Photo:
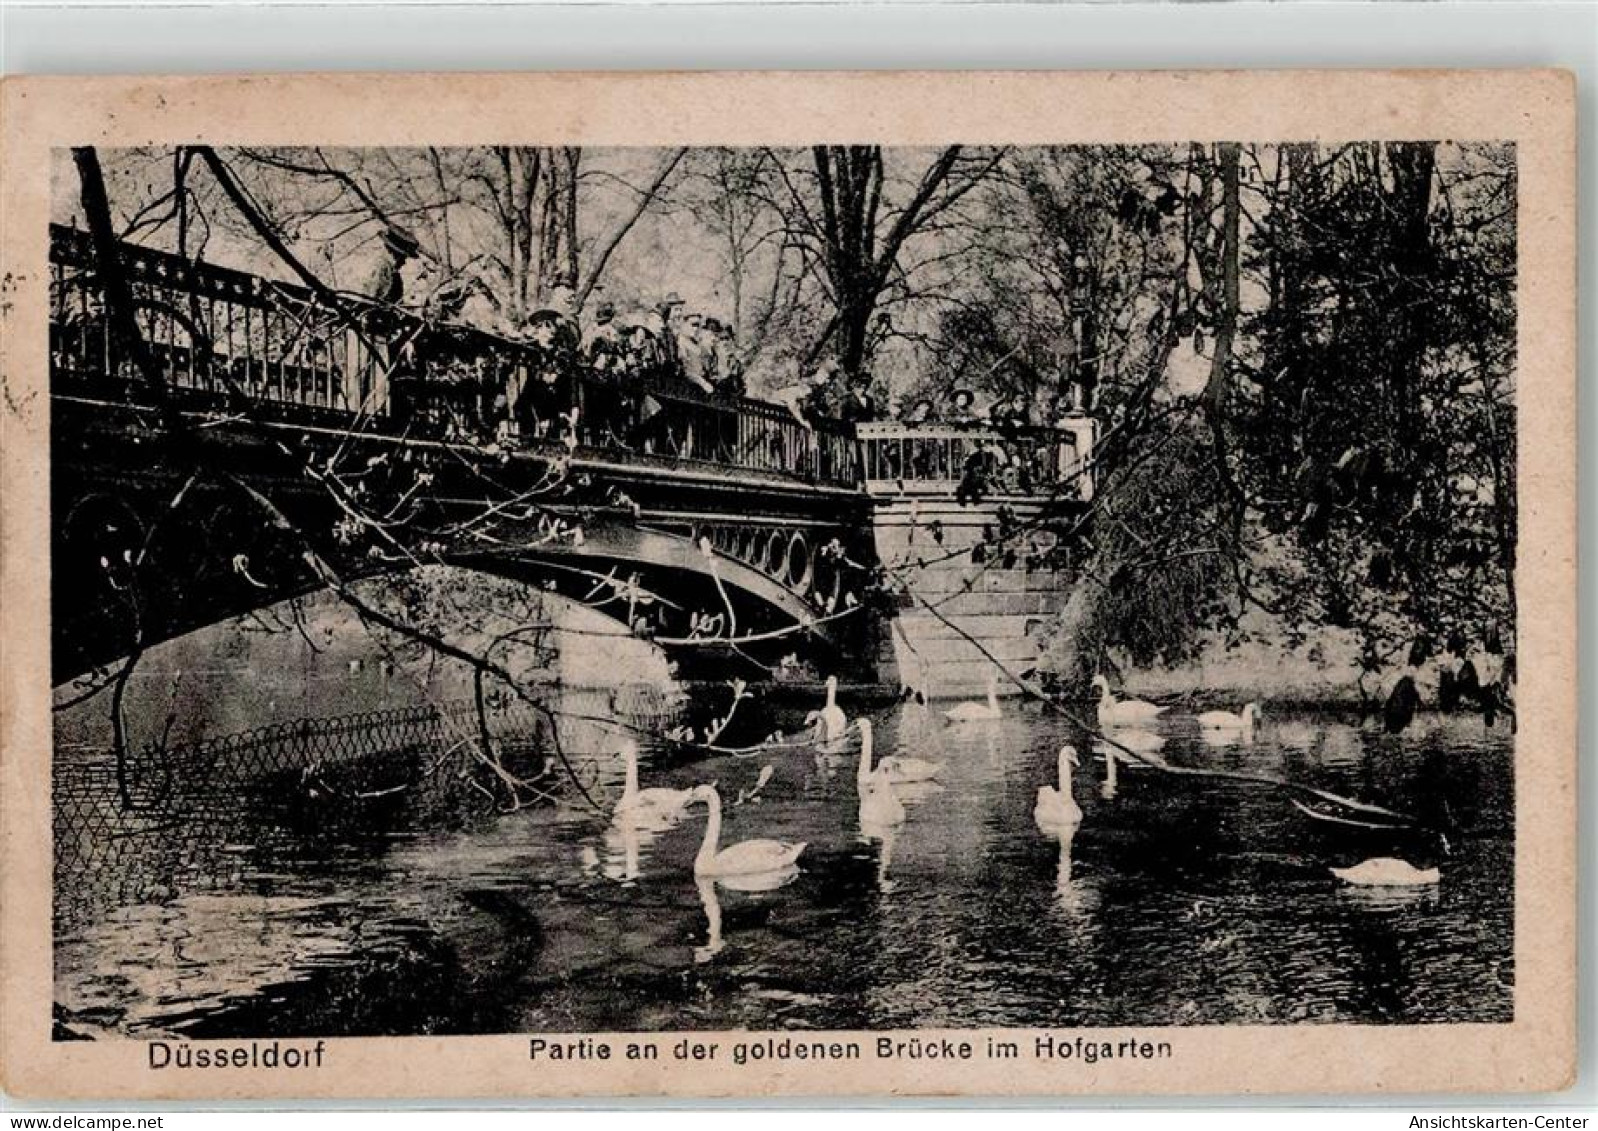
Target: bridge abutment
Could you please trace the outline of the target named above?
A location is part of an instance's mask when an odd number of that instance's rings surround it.
[[[982,696],[992,675],[1002,696],[1018,689],[996,669],[1019,675],[1036,667],[1044,657],[1044,639],[1068,604],[1075,578],[1070,551],[1056,529],[1091,499],[1091,479],[1084,464],[1092,442],[1092,422],[1084,418],[1066,427],[1034,431],[1022,441],[968,428],[912,429],[894,425],[865,425],[861,430],[868,490],[874,502],[873,531],[878,558],[899,596],[898,615],[885,621],[878,632],[876,656],[879,677],[939,698]]]

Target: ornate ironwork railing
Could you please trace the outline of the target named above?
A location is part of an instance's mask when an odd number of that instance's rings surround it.
[[[329,303],[310,289],[126,243],[120,249],[138,327],[167,390],[186,405],[226,409],[242,394],[262,416],[348,425],[358,419],[371,431],[485,443],[512,433],[519,444],[570,443],[594,453],[632,453],[849,486],[859,484],[858,450],[845,424],[804,425],[783,407],[752,399],[717,397],[680,380],[627,378],[574,365],[551,383],[539,346],[345,294]],[[53,393],[130,400],[148,397],[143,380],[110,331],[91,239],[80,230],[52,225],[50,351]],[[505,401],[536,394],[540,401],[528,411],[507,414]]]
[[[1096,420],[1084,415],[1067,417],[1052,427],[992,427],[977,423],[913,425],[893,422],[857,424],[866,487],[874,494],[951,495],[972,498],[996,496],[1042,496],[1086,502],[1092,500],[1094,483],[1092,455],[1096,434]]]

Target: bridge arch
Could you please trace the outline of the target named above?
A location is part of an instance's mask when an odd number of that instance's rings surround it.
[[[711,546],[709,555],[693,535],[623,523],[588,526],[580,539],[562,538],[483,553],[443,553],[438,564],[518,581],[592,609],[660,648],[688,675],[700,666],[720,671],[773,661],[789,651],[835,658],[844,648],[845,640],[806,588],[790,584],[784,556],[775,571],[732,555],[736,545],[753,540],[785,547],[801,539],[789,532],[724,531],[699,535]],[[136,645],[141,651],[205,627],[264,611],[284,601],[328,588],[307,572],[277,572],[240,562],[243,574],[211,572],[209,585],[145,604],[161,613],[142,622]],[[104,557],[104,543],[85,530],[82,553],[60,544],[56,555],[60,581],[75,595],[73,618],[58,618],[67,634],[56,641],[52,680],[58,686],[127,656],[134,637],[118,628],[125,609],[113,599],[104,609],[90,610],[94,586],[65,577]],[[332,563],[339,576],[352,583],[368,583],[413,572],[416,566],[352,558]],[[107,517],[106,525],[124,531],[133,527],[127,500],[91,498],[78,511],[92,527],[91,511]]]
[[[623,604],[625,587],[633,579],[651,595],[667,597],[685,613],[711,616],[729,611],[747,627],[746,613],[765,631],[813,623],[825,614],[804,584],[793,584],[787,554],[793,536],[777,529],[753,535],[764,545],[776,547],[756,561],[738,556],[738,550],[748,536],[734,528],[697,528],[686,534],[636,525],[616,524],[584,528],[581,540],[567,538],[491,556],[452,555],[450,560],[488,572],[517,577],[540,575],[541,567],[563,567],[576,570],[578,580],[561,592],[600,587],[589,600],[605,599],[605,606]],[[541,574],[548,581],[554,576],[547,568]],[[827,636],[823,625],[816,634]]]

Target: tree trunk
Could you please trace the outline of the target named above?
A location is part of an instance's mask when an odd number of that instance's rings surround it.
[[[1222,228],[1219,252],[1219,300],[1214,325],[1213,357],[1205,395],[1217,472],[1234,504],[1232,525],[1234,537],[1241,535],[1244,501],[1242,491],[1230,467],[1227,437],[1227,404],[1233,343],[1236,334],[1240,300],[1240,146],[1233,142],[1219,146],[1222,199]]]
[[[1432,268],[1429,221],[1435,158],[1435,142],[1401,142],[1386,146],[1393,187],[1386,197],[1391,218],[1391,265],[1397,276],[1390,312],[1391,330],[1390,379],[1396,413],[1395,450],[1403,448],[1407,438],[1415,436],[1421,418],[1421,368],[1426,338],[1426,296]]]

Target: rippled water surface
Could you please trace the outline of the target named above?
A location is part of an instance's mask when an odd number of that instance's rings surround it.
[[[1250,771],[1382,803],[1445,831],[1446,840],[1309,819],[1279,787],[1116,764],[1114,778],[1088,738],[1035,706],[1011,705],[1001,723],[953,728],[925,708],[901,706],[877,714],[878,753],[910,753],[944,763],[940,785],[904,791],[908,819],[894,831],[861,832],[852,749],[831,756],[803,747],[661,768],[645,751],[645,785],[715,782],[727,802],[722,842],[761,836],[808,842],[797,877],[772,891],[744,891],[695,881],[691,864],[706,826],[702,807],[663,833],[628,833],[571,801],[485,820],[462,832],[261,828],[224,847],[235,863],[203,892],[176,882],[60,929],[56,999],[82,1027],[209,1036],[757,1028],[829,1028],[1507,1020],[1512,1014],[1512,737],[1475,719],[1425,719],[1399,739],[1324,716],[1271,713],[1250,745],[1210,745],[1181,717],[1162,725],[1160,756],[1174,765]],[[1082,751],[1072,790],[1085,818],[1068,839],[1041,833],[1032,815],[1038,785],[1053,782],[1058,746],[1068,740]],[[1342,885],[1328,868],[1388,854],[1442,867],[1438,885],[1380,890]],[[602,789],[619,794],[620,760],[604,756]],[[734,804],[768,763],[774,772],[755,800]]]

